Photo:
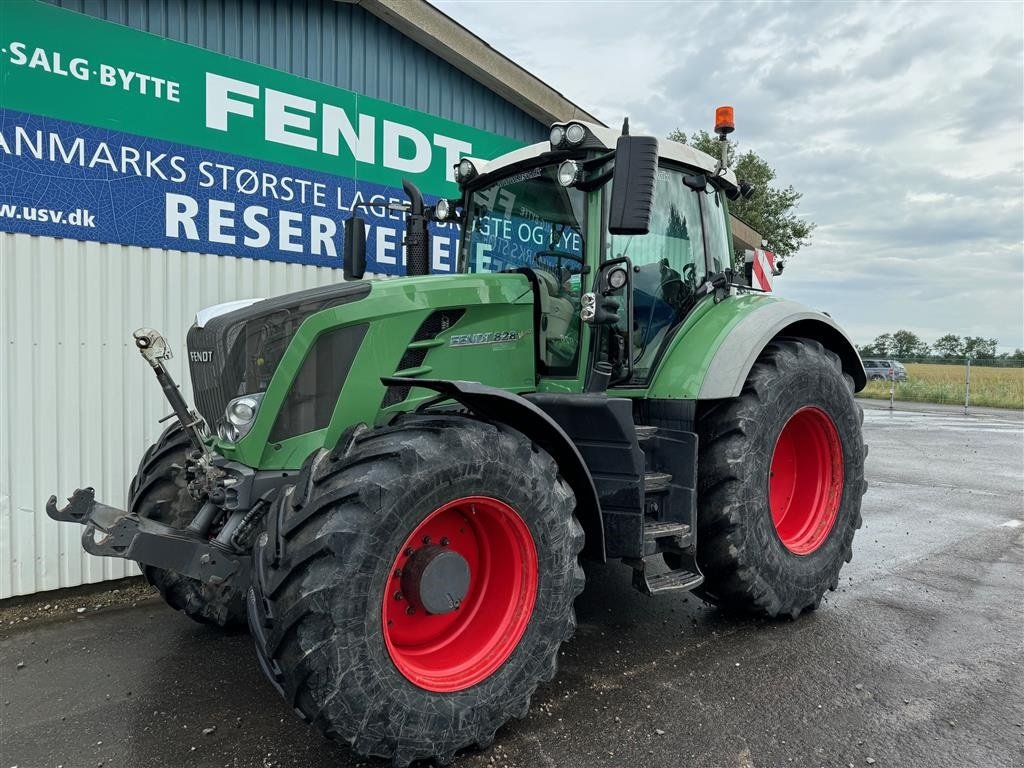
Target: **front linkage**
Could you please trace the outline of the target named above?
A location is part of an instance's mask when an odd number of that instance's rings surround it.
[[[203,583],[220,584],[231,580],[238,584],[248,584],[250,565],[250,534],[268,506],[271,498],[283,479],[280,472],[272,479],[243,466],[211,455],[205,442],[205,424],[188,406],[163,362],[173,356],[166,340],[155,330],[143,328],[134,332],[135,343],[143,357],[153,369],[177,420],[194,448],[181,468],[187,481],[187,493],[201,506],[191,523],[185,528],[176,527],[98,502],[93,488],[76,489],[65,507],[58,508],[56,496],[51,496],[45,505],[48,516],[56,521],[77,523],[86,527],[81,539],[84,549],[94,555],[134,560],[141,565],[174,572]],[[224,523],[214,536],[210,533],[221,518]]]
[[[189,529],[181,530],[95,501],[93,488],[76,489],[65,507],[58,509],[55,496],[51,496],[46,505],[47,514],[56,521],[78,523],[87,526],[81,538],[84,549],[92,555],[123,558],[177,573],[205,582],[218,583],[233,578],[247,581],[251,558],[199,535]]]

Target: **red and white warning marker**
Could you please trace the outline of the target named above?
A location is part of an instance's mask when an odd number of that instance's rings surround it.
[[[776,262],[776,255],[771,251],[760,249],[745,251],[745,259],[751,287],[768,292],[773,291],[772,277],[782,274],[782,261]]]

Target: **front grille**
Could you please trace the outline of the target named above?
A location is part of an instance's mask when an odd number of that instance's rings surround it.
[[[229,335],[211,322],[202,328],[193,325],[187,335],[187,346],[195,406],[211,430],[215,430],[227,404],[231,399],[238,396],[238,389],[243,377],[240,362],[241,345],[237,343],[239,336],[238,331]]]
[[[254,303],[247,307],[212,318],[201,328],[195,325],[188,331],[187,341],[190,369],[196,408],[212,430],[216,428],[229,401],[238,396],[265,391],[279,363],[299,326],[309,316],[324,309],[364,298],[371,290],[370,282],[349,282],[320,287]]]

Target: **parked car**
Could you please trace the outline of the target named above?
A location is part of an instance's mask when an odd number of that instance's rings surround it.
[[[897,381],[907,381],[907,372],[905,366],[898,361],[893,360],[875,359],[864,359],[863,362],[868,380],[888,380],[893,378]]]

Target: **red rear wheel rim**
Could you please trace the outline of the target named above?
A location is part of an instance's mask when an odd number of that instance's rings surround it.
[[[819,408],[808,406],[795,411],[783,428],[774,447],[769,476],[769,504],[775,529],[784,546],[796,555],[810,555],[822,545],[833,528],[839,509],[843,487],[843,452],[837,429],[829,415]]]
[[[450,501],[429,514],[406,540],[393,563],[383,598],[383,634],[389,655],[400,672],[415,685],[434,692],[450,692],[466,689],[488,678],[509,658],[525,631],[533,611],[538,585],[538,559],[534,540],[523,518],[509,505],[491,497],[471,496]],[[470,578],[468,590],[456,611],[434,616],[412,607],[409,600],[401,593],[401,571],[417,549],[428,545],[449,547],[468,563]]]

